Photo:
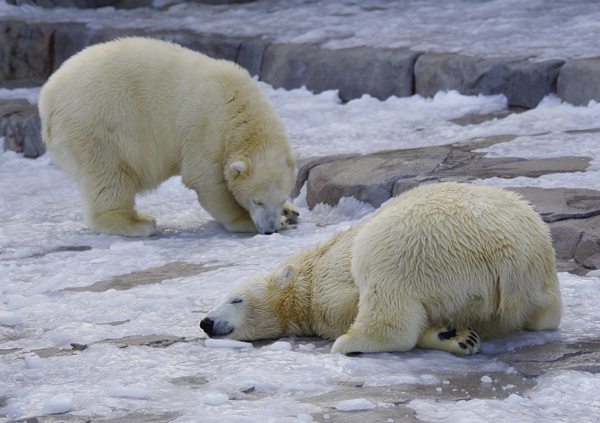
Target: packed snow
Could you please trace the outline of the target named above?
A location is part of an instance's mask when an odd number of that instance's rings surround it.
[[[310,43],[333,49],[362,46],[402,48],[426,52],[452,52],[479,57],[530,58],[538,61],[556,59],[588,58],[600,56],[600,45],[596,42],[600,36],[600,3],[588,0],[563,1],[559,0],[497,0],[487,1],[455,0],[442,2],[435,0],[364,0],[360,1],[344,0],[319,2],[317,6],[313,0],[262,0],[258,2],[236,5],[213,6],[175,0],[155,0],[153,9],[117,10],[107,7],[95,10],[55,9],[50,10],[27,6],[8,6],[4,0],[0,4],[0,14],[7,18],[38,22],[83,22],[93,27],[140,28],[187,30],[225,35],[231,37],[267,37],[275,42]]]
[[[563,321],[559,331],[528,333],[482,343],[482,353],[467,358],[437,351],[415,350],[405,353],[366,354],[352,357],[329,353],[331,342],[320,339],[291,337],[253,344],[227,340],[207,340],[199,327],[200,319],[240,280],[256,273],[270,271],[292,255],[329,239],[334,233],[371,216],[375,208],[347,197],[336,207],[320,205],[309,211],[306,205],[306,187],[294,201],[302,213],[299,227],[268,236],[229,233],[198,206],[195,194],[184,187],[179,176],[166,181],[153,193],[137,198],[137,207],[158,217],[158,235],[135,239],[93,233],[85,225],[76,186],[56,167],[48,154],[32,161],[10,151],[0,153],[0,397],[5,397],[0,422],[62,412],[93,418],[123,416],[135,412],[156,414],[177,413],[174,422],[231,422],[305,422],[310,416],[327,414],[329,410],[298,400],[342,389],[343,383],[360,383],[369,388],[411,383],[440,389],[454,373],[475,374],[487,385],[491,372],[515,373],[513,369],[489,356],[521,347],[560,341],[569,342],[600,337],[600,312],[596,301],[600,293],[600,279],[559,273],[565,308]],[[485,151],[492,156],[520,154],[524,157],[559,155],[588,155],[598,164],[599,151],[593,147],[596,134],[565,131],[595,129],[600,121],[600,106],[593,102],[585,107],[573,107],[549,96],[536,109],[464,127],[450,121],[471,114],[488,114],[507,110],[504,96],[463,96],[451,91],[427,100],[418,96],[380,101],[366,96],[341,105],[334,91],[314,95],[302,88],[288,92],[259,84],[273,100],[290,133],[291,143],[306,156],[366,152],[443,144],[505,134],[518,135],[513,141],[494,145]],[[529,392],[511,392],[509,398],[449,402],[420,399],[408,403],[423,421],[539,421],[540,415],[551,421],[586,421],[600,412],[597,400],[600,376],[584,372],[552,371],[539,378],[537,386]],[[126,274],[158,267],[175,262],[204,264],[206,271],[194,276],[169,279],[124,290],[110,289],[98,292],[84,289],[95,283]],[[577,175],[561,174],[535,180],[521,178],[519,183],[546,186],[583,185],[600,189],[600,175],[594,170]],[[166,347],[130,346],[121,349],[115,339],[152,334],[180,340]],[[60,350],[72,350],[72,344],[89,347],[62,355]],[[500,185],[503,179],[477,182]],[[338,401],[330,407],[353,407]],[[20,95],[35,96],[38,91],[32,90]],[[0,90],[0,97],[14,95]]]

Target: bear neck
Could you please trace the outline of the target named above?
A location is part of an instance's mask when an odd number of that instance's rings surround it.
[[[314,334],[310,320],[311,310],[311,290],[305,278],[301,274],[297,274],[292,283],[282,291],[277,307],[276,314],[280,323],[282,335],[312,336]]]
[[[223,138],[225,142],[225,163],[228,164],[243,157],[249,157],[270,147],[270,142],[275,138],[286,137],[284,125],[270,101],[258,87],[245,87],[234,94],[225,104],[226,112],[229,119],[225,124],[223,130]]]
[[[291,258],[286,264],[291,264],[297,269],[292,283],[282,291],[277,307],[276,314],[280,318],[279,320],[282,327],[282,334],[286,335],[309,336],[315,336],[316,334],[313,328],[312,321],[312,278],[307,274],[307,270],[311,268],[311,255],[312,251],[307,251],[299,254]]]

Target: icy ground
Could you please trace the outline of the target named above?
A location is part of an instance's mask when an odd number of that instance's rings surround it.
[[[182,0],[155,0],[154,5],[160,9],[116,10],[110,6],[96,10],[58,9],[50,10],[27,6],[17,7],[8,5],[2,0],[0,4],[0,15],[8,18],[52,22],[84,22],[97,27],[172,29],[186,29],[229,36],[266,36],[277,42],[308,43],[322,44],[326,48],[342,48],[366,45],[370,46],[402,48],[428,52],[455,52],[478,57],[509,57],[532,58],[536,60],[584,58],[600,56],[600,45],[597,41],[600,37],[600,3],[592,0],[494,0],[490,1],[472,0],[439,1],[435,0],[338,0],[315,2],[311,0],[263,0],[259,2],[232,6],[214,6],[189,3],[180,4]]]
[[[441,387],[448,373],[515,372],[489,356],[519,347],[558,341],[600,339],[600,278],[559,274],[565,307],[564,320],[557,332],[529,333],[484,343],[481,354],[464,358],[441,352],[417,350],[405,353],[371,354],[355,357],[329,354],[330,342],[314,339],[290,338],[264,343],[247,344],[205,341],[198,324],[204,314],[243,277],[273,269],[293,254],[330,238],[333,234],[373,214],[373,207],[345,198],[337,207],[320,206],[308,211],[304,191],[295,202],[301,208],[301,223],[294,229],[269,236],[228,233],[198,206],[194,193],[184,188],[179,177],[167,181],[154,193],[138,198],[138,208],[158,217],[158,235],[136,239],[94,234],[84,224],[77,190],[47,155],[31,161],[9,151],[0,154],[0,394],[7,398],[0,422],[67,411],[71,414],[97,418],[122,416],[138,411],[152,414],[181,413],[175,422],[302,422],[327,411],[296,400],[337,390],[340,382],[362,382],[366,388],[410,383]],[[381,102],[366,96],[342,105],[334,91],[314,95],[303,89],[291,91],[275,90],[261,83],[284,119],[294,148],[308,156],[427,146],[503,134],[521,135],[512,142],[492,146],[488,154],[545,157],[556,155],[585,155],[593,157],[592,168],[597,169],[600,157],[597,134],[564,132],[599,127],[600,105],[592,102],[586,107],[573,107],[549,96],[536,109],[476,125],[460,126],[449,120],[471,114],[487,114],[507,109],[505,97],[469,97],[450,92],[426,100],[417,96]],[[508,398],[451,402],[416,400],[409,403],[423,422],[537,421],[590,422],[600,413],[600,375],[566,371],[553,371],[537,379],[538,384],[531,392],[513,392]],[[202,263],[210,270],[192,277],[177,278],[126,290],[70,291],[65,288],[84,287],[121,275],[157,267],[174,262]],[[537,179],[519,178],[508,184],[600,188],[600,173],[595,170],[577,174],[551,175]],[[137,345],[121,348],[114,344],[94,342],[134,335],[167,335],[186,339],[163,349]],[[71,350],[71,343],[90,345],[85,351],[42,358],[33,351],[50,348]],[[0,90],[0,97],[25,96],[35,103],[38,90],[15,92]],[[370,408],[368,400],[339,403],[339,409]],[[477,183],[500,185],[506,181],[493,179]]]

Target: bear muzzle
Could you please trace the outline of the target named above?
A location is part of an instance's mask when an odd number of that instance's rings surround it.
[[[208,317],[201,320],[200,325],[201,329],[211,338],[225,336],[233,331],[233,328],[229,327],[229,325],[218,322]]]

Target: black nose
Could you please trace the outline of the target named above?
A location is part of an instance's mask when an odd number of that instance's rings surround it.
[[[214,332],[213,331],[214,321],[207,317],[200,322],[200,326],[203,331],[210,337],[212,336]]]
[[[266,232],[263,234],[269,235],[273,234],[273,232]]]

